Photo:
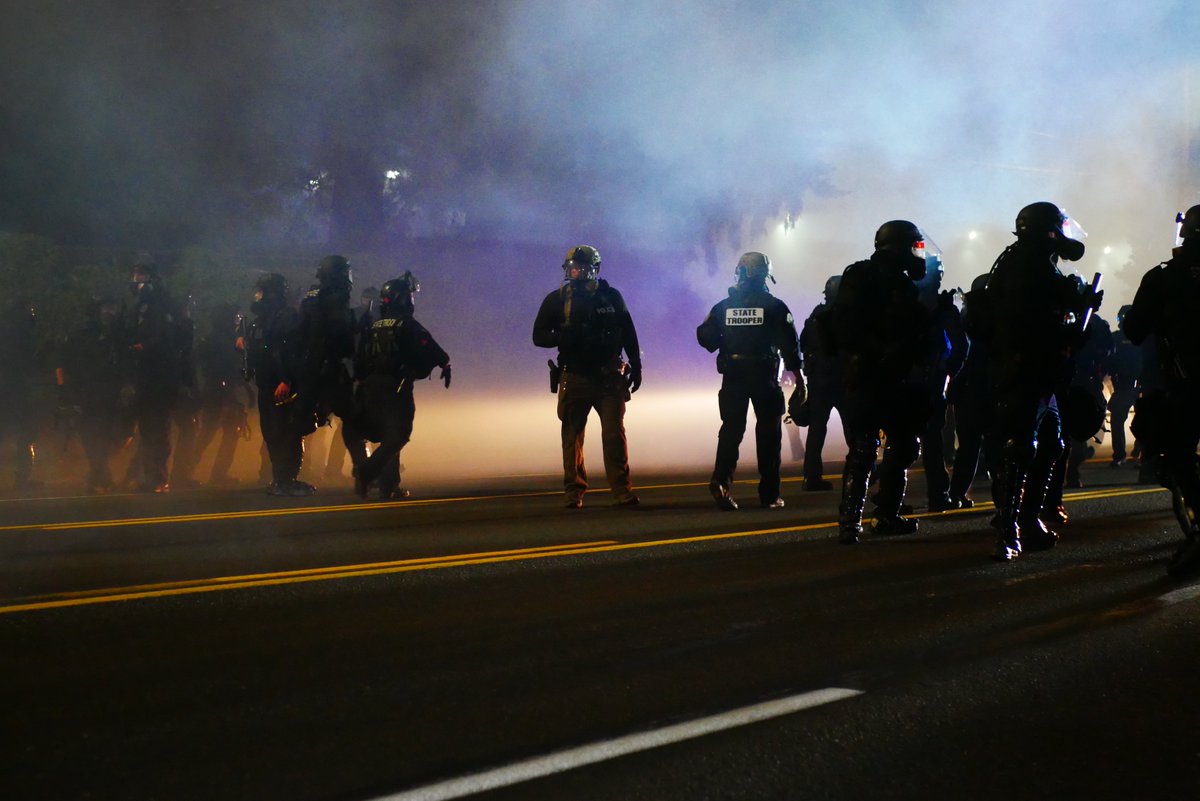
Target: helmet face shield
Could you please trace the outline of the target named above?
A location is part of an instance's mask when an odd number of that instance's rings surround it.
[[[1063,212],[1062,232],[1065,237],[1081,242],[1087,238],[1088,234],[1075,219],[1071,217]]]
[[[939,246],[930,238],[922,234],[923,238],[912,245],[912,255],[920,258],[928,264],[936,262],[941,265],[943,253]]]
[[[564,269],[567,280],[574,281],[586,281],[595,280],[598,275],[598,266],[573,260],[564,263]]]
[[[595,281],[600,270],[601,258],[597,249],[589,245],[580,245],[569,249],[562,266],[565,280],[575,282]]]

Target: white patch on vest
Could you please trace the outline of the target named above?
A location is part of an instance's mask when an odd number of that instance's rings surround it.
[[[742,308],[730,308],[726,309],[725,326],[750,326],[755,325],[760,326],[764,324],[764,308]]]

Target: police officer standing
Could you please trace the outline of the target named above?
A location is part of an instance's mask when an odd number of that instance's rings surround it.
[[[839,511],[839,541],[844,544],[856,544],[863,532],[862,519],[867,490],[875,466],[880,430],[887,434],[887,452],[881,473],[874,532],[880,535],[905,534],[917,531],[917,522],[900,515],[907,479],[907,469],[919,455],[919,436],[926,418],[927,394],[918,368],[928,347],[929,312],[919,301],[915,281],[923,277],[926,269],[924,236],[916,224],[902,219],[884,223],[875,234],[875,251],[869,259],[846,267],[834,306],[832,321],[845,387],[843,420],[848,446]]]
[[[784,502],[780,495],[782,420],[785,404],[780,382],[780,362],[794,376],[798,403],[802,403],[805,387],[794,319],[785,303],[771,295],[765,282],[774,279],[769,258],[760,252],[747,252],[741,256],[735,271],[736,285],[729,290],[729,296],[714,306],[697,330],[697,341],[710,352],[718,352],[717,367],[722,376],[719,405],[721,419],[716,458],[709,489],[719,508],[728,511],[739,508],[730,490],[746,425],[748,407],[752,404],[756,418],[755,440],[760,479],[758,489],[760,505],[766,508],[783,508]]]
[[[415,413],[414,382],[429,377],[434,367],[440,367],[440,378],[447,390],[451,382],[451,366],[449,357],[422,325],[414,319],[414,296],[420,285],[410,271],[402,276],[386,282],[379,293],[380,317],[365,331],[355,359],[355,373],[360,395],[356,415],[344,424],[354,436],[381,443],[355,471],[355,491],[362,498],[366,498],[369,486],[378,478],[381,499],[405,497],[409,494],[400,488],[399,454],[411,437]]]
[[[317,270],[318,288],[300,303],[297,341],[302,358],[302,367],[294,386],[289,383],[278,388],[277,402],[286,402],[294,396],[292,405],[293,422],[302,437],[312,433],[318,425],[325,425],[332,413],[344,421],[353,411],[353,386],[348,367],[352,364],[355,351],[355,317],[349,305],[353,283],[350,261],[339,254],[324,257]],[[355,468],[365,459],[365,447],[362,439],[354,440],[343,425],[340,431]]]
[[[277,272],[261,276],[256,282],[254,300],[249,308],[254,317],[244,337],[238,339],[237,346],[246,353],[247,378],[256,382],[259,426],[270,461],[271,481],[266,490],[270,496],[302,496],[314,494],[315,489],[312,485],[298,480],[303,454],[301,433],[293,423],[287,388],[294,383],[301,355],[297,352],[297,312],[288,305],[286,279]]]
[[[356,344],[356,349],[368,332],[371,325],[377,318],[377,309],[380,299],[380,290],[372,285],[361,292],[359,305],[352,310]],[[324,465],[323,476],[326,481],[341,480],[346,457],[348,453],[340,423],[336,431],[331,430]]]
[[[950,382],[946,398],[953,407],[955,436],[958,444],[955,452],[949,491],[950,500],[958,508],[970,508],[975,505],[969,494],[980,464],[981,456],[985,455],[986,470],[997,469],[989,454],[984,454],[984,443],[991,426],[993,401],[989,383],[990,365],[985,332],[980,331],[982,313],[979,307],[983,305],[989,274],[983,274],[974,279],[968,292],[964,294],[963,326],[969,338],[969,350],[964,366]]]
[[[835,350],[831,318],[832,310],[842,278],[841,274],[829,277],[824,288],[824,301],[816,306],[805,322],[800,334],[800,343],[803,359],[803,367],[808,379],[807,420],[808,430],[804,454],[804,491],[825,491],[833,489],[833,484],[823,478],[823,466],[822,452],[826,441],[829,419],[834,408],[840,408],[842,404],[842,379]]]
[[[954,303],[954,290],[941,290],[945,269],[940,257],[930,255],[927,259],[926,276],[917,283],[920,300],[930,313],[929,346],[925,354],[924,377],[928,402],[926,422],[921,435],[921,456],[926,478],[929,512],[939,512],[959,508],[960,504],[949,496],[950,479],[946,464],[944,437],[947,414],[947,388],[963,368],[970,346],[958,309]]]
[[[997,258],[983,293],[976,300],[971,314],[980,313],[978,329],[987,344],[991,368],[990,382],[995,398],[993,433],[998,464],[993,476],[993,497],[998,511],[992,520],[999,533],[993,557],[1004,562],[1014,560],[1027,550],[1042,550],[1054,547],[1058,536],[1040,520],[1053,466],[1064,450],[1055,395],[1072,373],[1071,354],[1081,346],[1086,336],[1081,323],[1090,316],[1088,309],[1098,309],[1103,293],[1088,289],[1081,294],[1074,282],[1058,270],[1058,259],[1079,260],[1084,254],[1084,243],[1069,235],[1070,220],[1054,203],[1038,202],[1021,209],[1015,222],[1017,240]]]
[[[1142,349],[1132,343],[1120,328],[1131,306],[1125,304],[1118,312],[1116,317],[1118,330],[1113,333],[1114,349],[1104,370],[1111,379],[1113,391],[1108,403],[1110,418],[1112,453],[1111,466],[1118,467],[1124,464],[1127,456],[1126,443],[1126,426],[1129,414],[1137,398],[1143,363]]]
[[[556,385],[562,444],[566,508],[580,509],[588,484],[583,452],[585,428],[590,412],[595,408],[600,418],[605,469],[615,506],[630,506],[639,504],[630,480],[624,420],[626,402],[642,383],[642,365],[636,329],[622,295],[598,276],[602,260],[596,247],[581,245],[570,249],[563,264],[564,284],[544,298],[533,325],[533,342],[537,347],[558,348],[558,362],[552,366],[552,387]],[[629,362],[622,361],[622,351]]]
[[[1154,390],[1146,390],[1137,403],[1134,422],[1135,432],[1147,457],[1157,457],[1163,483],[1168,487],[1185,539],[1168,564],[1167,573],[1180,578],[1200,573],[1200,465],[1197,460],[1197,446],[1200,442],[1200,360],[1200,339],[1196,335],[1196,321],[1200,307],[1200,204],[1185,212],[1180,233],[1182,244],[1176,248],[1171,259],[1146,273],[1120,327],[1135,346],[1152,337],[1161,372],[1161,382]]]
[[[125,330],[132,382],[131,410],[141,438],[135,455],[139,489],[159,493],[169,492],[167,465],[171,454],[170,431],[171,414],[177,402],[185,371],[190,367],[189,323],[181,320],[178,310],[168,295],[157,267],[151,264],[139,264],[134,267],[130,289],[135,299]],[[189,348],[185,359],[184,346]]]

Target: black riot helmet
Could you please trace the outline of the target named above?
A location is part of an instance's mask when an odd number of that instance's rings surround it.
[[[735,269],[735,278],[739,287],[752,286],[764,286],[768,278],[775,283],[770,258],[760,252],[746,252],[740,258]]]
[[[832,304],[836,299],[842,280],[842,275],[838,274],[828,278],[824,286],[823,295],[824,293],[824,299],[827,304]]]
[[[588,245],[578,245],[569,250],[563,263],[564,279],[568,281],[593,281],[597,279],[601,264],[601,256],[595,247]]]
[[[897,219],[886,222],[876,231],[874,242],[875,250],[894,253],[902,258],[906,273],[911,280],[917,281],[924,277],[926,270],[926,260],[925,237],[920,228],[910,221]]]
[[[288,290],[288,285],[285,277],[278,273],[268,273],[259,276],[255,284],[255,300],[266,298],[277,299],[281,301],[286,301]]]
[[[342,256],[337,254],[324,257],[319,264],[316,276],[322,288],[340,289],[347,292],[353,287],[352,269],[349,260]]]
[[[131,293],[137,297],[148,296],[159,288],[161,283],[161,276],[157,267],[154,263],[147,261],[139,261],[132,267],[130,286]]]
[[[383,317],[392,318],[405,315],[411,315],[414,310],[414,296],[420,289],[419,283],[415,276],[410,271],[406,271],[404,275],[390,280],[384,283],[379,293],[380,313]]]
[[[1054,203],[1043,201],[1027,205],[1017,215],[1014,232],[1019,240],[1048,245],[1053,252],[1060,257],[1069,261],[1076,261],[1083,257],[1085,248],[1083,242],[1068,235],[1067,228],[1071,221],[1069,217]]]
[[[1194,205],[1183,214],[1179,222],[1181,223],[1179,234],[1180,238],[1184,240],[1200,237],[1200,205]]]

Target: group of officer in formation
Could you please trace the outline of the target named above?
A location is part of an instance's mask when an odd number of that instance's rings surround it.
[[[1200,461],[1200,327],[1200,205],[1181,216],[1180,243],[1169,260],[1146,273],[1132,305],[1121,308],[1116,335],[1098,315],[1104,292],[1060,270],[1059,261],[1078,261],[1085,252],[1066,215],[1054,203],[1038,202],[1021,209],[1015,221],[1015,240],[971,286],[959,310],[953,291],[940,291],[941,261],[913,222],[893,219],[877,229],[872,256],[848,267],[826,284],[826,299],[808,319],[800,336],[787,305],[771,294],[772,264],[763,252],[744,253],[735,270],[736,283],[697,328],[698,343],[718,356],[720,427],[709,489],[719,509],[737,510],[731,487],[750,406],[754,409],[759,505],[782,509],[780,469],[783,415],[812,428],[805,456],[805,490],[834,489],[821,475],[821,451],[831,408],[839,410],[848,447],[838,510],[839,542],[852,546],[866,535],[863,524],[869,489],[877,478],[871,533],[877,536],[912,534],[918,526],[905,502],[908,469],[924,453],[931,512],[970,507],[969,492],[981,461],[991,478],[996,560],[1013,561],[1025,553],[1053,548],[1067,516],[1061,500],[1064,483],[1078,484],[1078,467],[1105,418],[1104,377],[1112,378],[1113,465],[1125,460],[1124,422],[1136,399],[1134,435],[1157,480],[1169,488],[1185,539],[1167,567],[1174,576],[1200,572]],[[599,276],[600,255],[592,246],[578,246],[566,255],[563,286],[545,298],[534,323],[533,342],[559,351],[550,368],[561,422],[566,506],[579,509],[588,485],[582,454],[584,425],[591,408],[600,414],[606,474],[615,505],[637,505],[630,480],[623,420],[625,404],[641,384],[642,368],[635,329],[622,296]],[[955,412],[953,472],[947,472],[943,455],[948,397]],[[784,372],[795,387],[785,403]]]
[[[908,469],[923,455],[931,512],[969,507],[971,486],[981,462],[991,479],[996,560],[1054,547],[1066,516],[1061,500],[1064,482],[1078,483],[1078,466],[1104,419],[1103,379],[1110,377],[1114,465],[1125,457],[1124,421],[1136,399],[1133,433],[1156,479],[1170,489],[1185,540],[1167,568],[1174,575],[1200,572],[1200,413],[1200,205],[1181,216],[1180,243],[1169,260],[1145,274],[1133,303],[1120,311],[1116,336],[1097,315],[1104,293],[1059,270],[1059,262],[1080,260],[1085,250],[1057,205],[1039,201],[1018,212],[1013,241],[956,305],[956,292],[941,290],[941,261],[915,223],[893,219],[877,229],[872,255],[827,281],[825,296],[799,333],[786,303],[771,295],[772,265],[765,253],[744,253],[735,269],[736,283],[697,328],[698,343],[718,356],[720,426],[709,489],[719,509],[737,510],[731,486],[750,407],[754,408],[759,504],[782,509],[780,469],[783,416],[810,427],[804,469],[806,491],[833,490],[822,474],[821,453],[832,408],[840,411],[847,447],[838,512],[839,542],[852,546],[865,536],[864,515],[873,483],[873,536],[913,534],[918,525],[905,501]],[[399,455],[414,429],[414,383],[437,370],[446,389],[451,383],[450,358],[413,315],[418,283],[411,271],[382,285],[377,308],[351,308],[352,274],[349,260],[335,254],[320,261],[315,284],[295,307],[285,278],[275,272],[258,278],[247,321],[231,307],[216,308],[209,337],[195,344],[189,314],[171,299],[155,266],[141,263],[132,271],[133,306],[98,300],[84,325],[70,336],[56,375],[65,398],[84,414],[78,429],[89,463],[88,485],[99,493],[114,487],[109,462],[135,428],[141,439],[126,479],[145,491],[168,492],[172,420],[182,406],[202,427],[180,426],[172,472],[190,478],[205,447],[220,434],[212,483],[227,477],[247,406],[231,397],[251,381],[257,389],[258,422],[270,468],[269,495],[305,496],[317,490],[300,477],[305,437],[336,415],[359,497],[401,498]],[[600,276],[601,258],[597,248],[582,244],[567,252],[563,282],[542,301],[533,326],[533,344],[558,351],[549,364],[560,422],[566,507],[580,510],[589,484],[582,451],[586,424],[593,408],[600,418],[605,472],[615,506],[635,506],[624,426],[625,405],[643,382],[637,331],[623,296]],[[14,419],[31,421],[34,410],[20,406],[31,369],[17,357],[5,360]],[[30,480],[30,423],[16,425],[18,487]],[[954,411],[952,473],[943,456],[948,402]],[[32,327],[32,307],[7,314],[5,327]],[[198,367],[204,378],[200,395],[188,391]],[[233,349],[228,334],[236,317],[239,326]],[[1121,351],[1147,357],[1115,360]],[[2,340],[20,341],[16,328]]]
[[[295,306],[285,278],[274,272],[257,278],[248,321],[231,304],[214,307],[208,334],[196,343],[189,303],[176,301],[167,291],[157,266],[143,262],[132,269],[129,305],[107,298],[93,302],[83,324],[66,337],[56,369],[60,410],[74,411],[66,436],[77,432],[88,461],[87,486],[93,493],[106,493],[121,485],[156,494],[191,485],[203,451],[219,439],[209,484],[236,483],[229,473],[237,445],[251,430],[246,408],[257,400],[268,495],[311,496],[317,488],[300,478],[305,438],[336,415],[340,422],[340,438],[354,465],[355,491],[363,498],[376,486],[381,499],[401,497],[399,454],[411,435],[414,414],[413,381],[428,377],[436,367],[447,389],[452,378],[449,357],[413,315],[418,280],[409,272],[384,284],[371,306],[351,307],[352,277],[350,261],[338,255],[321,260],[316,283]],[[21,300],[5,311],[0,341],[13,347],[13,358],[1,362],[17,425],[11,427],[16,450],[16,488],[29,490],[39,483],[32,476],[36,427],[35,386],[41,366],[31,359],[34,324],[33,305]],[[138,443],[123,480],[115,480],[110,467],[117,451],[132,442],[136,432]]]

